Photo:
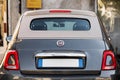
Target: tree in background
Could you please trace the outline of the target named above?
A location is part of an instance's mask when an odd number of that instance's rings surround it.
[[[111,39],[113,46],[114,44],[115,49],[116,47],[119,48],[119,54],[120,52],[120,42],[119,44],[120,38],[120,0],[98,0],[98,14],[100,17],[105,26],[108,33],[108,35],[109,33],[112,39],[112,41]]]

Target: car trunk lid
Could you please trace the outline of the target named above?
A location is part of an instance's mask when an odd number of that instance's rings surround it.
[[[23,39],[21,42],[17,43],[16,44],[16,48],[18,52],[19,56],[20,68],[21,73],[26,74],[89,74],[91,75],[96,74],[96,75],[100,74],[101,66],[102,62],[102,58],[103,52],[105,49],[104,43],[103,40],[91,39],[60,39],[63,40],[64,41],[64,45],[62,46],[57,46],[57,42],[59,39]],[[44,61],[44,62],[41,67],[39,60]],[[82,63],[80,65],[82,66],[78,66],[78,64],[78,62]],[[55,61],[57,62],[53,63],[55,59]],[[70,61],[70,64],[67,63]],[[63,61],[64,63],[60,63]],[[58,66],[58,62],[60,64]],[[67,61],[64,61],[65,59]],[[37,65],[39,64],[40,66]],[[63,65],[64,64],[66,65]]]

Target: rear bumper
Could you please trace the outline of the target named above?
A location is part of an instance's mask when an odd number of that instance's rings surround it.
[[[37,78],[33,77],[24,77],[14,76],[7,74],[3,75],[0,79],[1,80],[120,80],[115,78],[115,79],[110,78],[106,78],[96,77],[97,78],[93,77],[38,77],[40,78],[36,77]]]
[[[101,74],[99,75],[79,75],[81,74],[74,75],[70,74],[72,75],[57,75],[59,74],[55,75],[48,75],[36,74],[32,74],[28,73],[30,74],[26,73],[26,75],[24,72],[24,74],[18,71],[10,71],[5,74],[3,74],[3,78],[2,76],[0,80],[27,80],[25,79],[30,80],[28,79],[33,80],[38,80],[36,79],[41,80],[116,80],[116,76],[115,78],[114,73],[116,71],[112,70],[110,71],[101,71]]]

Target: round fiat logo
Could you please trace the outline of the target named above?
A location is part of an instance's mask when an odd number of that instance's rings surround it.
[[[64,41],[62,40],[58,40],[57,42],[57,46],[60,47],[64,46]]]

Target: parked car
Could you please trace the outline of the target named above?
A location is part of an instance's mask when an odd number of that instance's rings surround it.
[[[39,78],[44,77],[48,77],[52,79],[57,78],[66,78],[63,80],[72,80],[70,79],[77,80],[72,78],[77,78],[78,80],[82,79],[87,80],[95,79],[106,80],[115,74],[116,66],[116,60],[114,50],[110,42],[110,40],[106,33],[104,28],[102,24],[94,12],[90,11],[75,10],[63,9],[49,9],[47,10],[29,11],[23,14],[19,20],[12,38],[10,37],[7,38],[7,41],[9,41],[8,49],[5,56],[4,61],[4,72],[8,75],[18,76],[25,77]]]

